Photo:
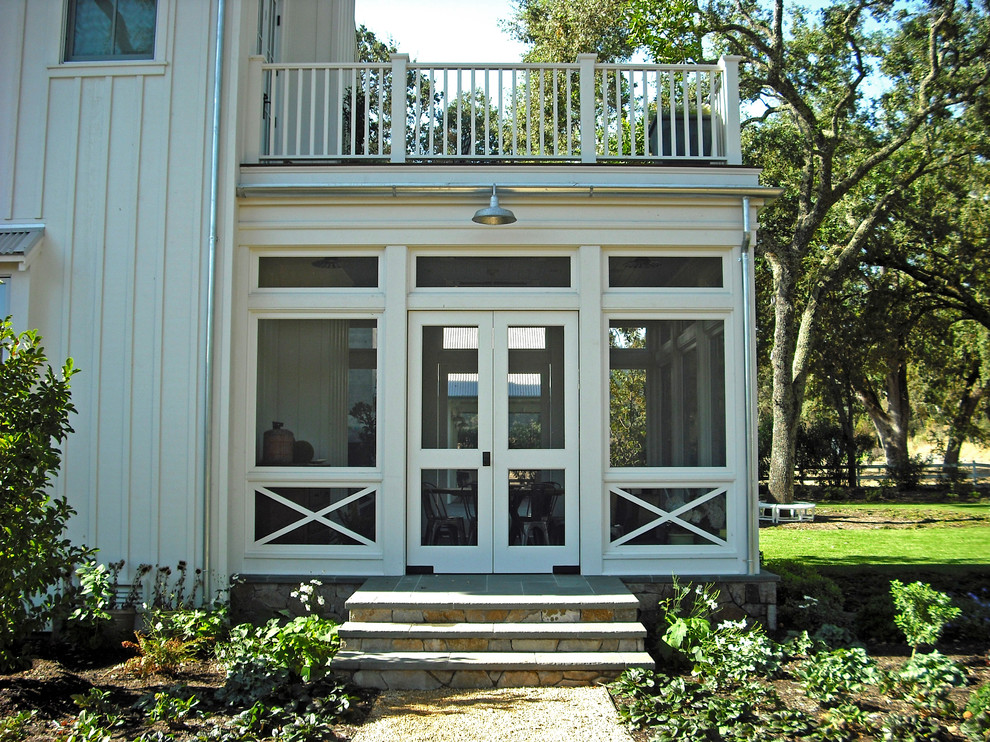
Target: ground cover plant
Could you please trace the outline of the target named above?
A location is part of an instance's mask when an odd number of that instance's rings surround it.
[[[826,623],[813,634],[792,631],[785,641],[772,641],[759,626],[717,618],[718,595],[710,586],[675,586],[674,597],[661,603],[663,642],[669,655],[658,664],[664,671],[630,670],[610,686],[619,711],[640,740],[800,740],[828,742],[835,740],[990,740],[990,663],[984,642],[982,654],[948,656],[931,647],[958,612],[950,597],[922,583],[903,584],[895,580],[887,597],[894,607],[892,622],[901,629],[912,651],[874,656],[847,630]]]
[[[322,603],[317,581],[301,585],[294,594],[301,602],[303,616],[280,615],[260,625],[242,624],[228,627],[226,604],[220,599],[202,607],[176,610],[151,609],[145,617],[145,628],[126,643],[126,650],[94,656],[77,651],[35,659],[32,669],[0,677],[0,742],[27,740],[180,742],[195,740],[225,742],[260,740],[329,740],[349,738],[352,722],[366,711],[370,700],[329,677],[329,664],[339,646],[335,622],[318,616],[313,609]]]

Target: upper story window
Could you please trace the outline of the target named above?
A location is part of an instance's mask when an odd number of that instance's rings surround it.
[[[157,14],[157,0],[69,0],[66,25],[65,61],[133,60],[154,58]]]

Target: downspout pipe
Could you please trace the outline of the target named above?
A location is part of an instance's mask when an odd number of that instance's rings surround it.
[[[753,274],[751,248],[750,197],[742,197],[742,221],[743,235],[740,247],[741,255],[742,309],[744,368],[744,423],[745,427],[744,444],[745,463],[744,484],[748,531],[748,547],[747,570],[750,575],[758,574],[760,570],[758,527],[752,527],[758,512],[758,490],[757,457],[758,444],[755,397],[755,333],[752,329],[754,320]]]
[[[213,338],[215,315],[215,275],[218,238],[220,167],[220,139],[222,107],[221,102],[223,68],[225,0],[218,0],[215,41],[214,79],[211,154],[208,257],[206,282],[207,290],[206,321],[204,351],[203,501],[203,569],[208,591],[212,592],[214,579],[211,573],[212,483],[213,458],[212,454],[213,416],[213,367],[214,345]]]

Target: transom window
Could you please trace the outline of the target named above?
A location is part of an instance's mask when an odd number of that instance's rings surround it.
[[[570,257],[521,257],[423,256],[416,259],[416,287],[421,288],[568,288],[571,284]]]
[[[83,61],[149,59],[154,58],[157,11],[157,0],[69,0],[66,24],[65,61]]]

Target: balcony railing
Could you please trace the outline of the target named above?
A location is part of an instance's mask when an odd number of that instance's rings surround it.
[[[740,164],[738,57],[723,57],[715,64],[681,65],[625,65],[597,63],[595,55],[580,55],[574,64],[457,65],[412,63],[406,55],[394,55],[389,63],[309,64],[272,64],[259,57],[250,58],[250,109],[259,113],[249,119],[243,159],[244,163],[314,161],[433,162],[480,161],[503,162],[696,162]]]

